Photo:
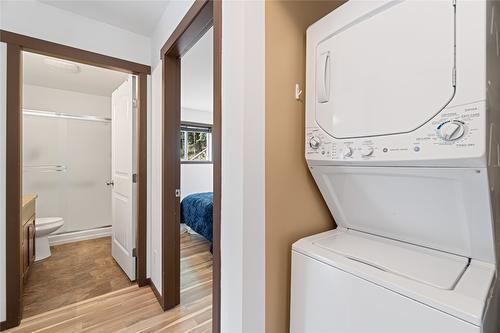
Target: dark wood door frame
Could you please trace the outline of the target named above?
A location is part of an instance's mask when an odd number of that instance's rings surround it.
[[[0,29],[0,41],[7,44],[6,142],[6,316],[6,320],[0,324],[0,331],[19,325],[22,314],[22,289],[20,255],[20,228],[22,193],[22,51],[27,51],[127,73],[137,75],[138,80],[137,145],[137,154],[138,158],[137,167],[137,229],[136,240],[137,272],[136,276],[138,285],[143,286],[147,284],[146,274],[147,192],[147,77],[152,71],[149,66],[55,43],[6,31]]]
[[[212,305],[213,321],[212,332],[220,332],[220,269],[221,265],[220,250],[221,178],[221,70],[222,4],[221,0],[196,0],[162,48],[160,55],[163,67],[163,133],[162,144],[163,148],[162,189],[162,290],[160,301],[165,310],[175,307],[180,301],[180,243],[179,222],[180,199],[175,193],[180,187],[180,151],[179,146],[180,124],[180,117],[181,57],[213,26],[213,93],[213,125],[212,129],[213,151],[213,258],[213,300]]]

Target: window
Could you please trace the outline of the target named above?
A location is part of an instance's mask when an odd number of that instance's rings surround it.
[[[180,142],[180,154],[182,163],[199,162],[211,163],[212,159],[211,152],[212,148],[211,143],[212,129],[211,125],[197,124],[190,124],[186,123],[181,125]]]

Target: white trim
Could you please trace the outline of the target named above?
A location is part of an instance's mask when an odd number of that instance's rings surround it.
[[[86,240],[94,239],[104,237],[110,237],[112,234],[112,227],[110,226],[105,227],[87,230],[71,232],[64,233],[52,235],[48,236],[50,246],[58,245],[75,242]]]
[[[264,1],[222,1],[222,140],[222,187],[221,232],[221,326],[221,332],[265,332],[265,246],[254,246],[265,243],[265,7]]]

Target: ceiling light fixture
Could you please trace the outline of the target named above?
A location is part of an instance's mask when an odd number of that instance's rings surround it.
[[[75,74],[79,73],[81,71],[80,66],[74,63],[69,62],[62,60],[50,58],[45,58],[44,61],[46,64],[58,70],[59,70],[70,73]]]

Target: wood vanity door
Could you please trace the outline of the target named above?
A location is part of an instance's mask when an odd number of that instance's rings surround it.
[[[34,239],[35,230],[34,217],[32,217],[29,221],[24,224],[22,230],[22,254],[23,276],[23,282],[27,282],[26,281],[28,277],[29,270],[34,261],[34,257],[35,253],[34,244],[35,240]]]
[[[35,257],[35,224],[33,219],[29,224],[28,235],[29,239],[28,246],[29,266],[32,267],[30,266],[34,263]]]
[[[29,222],[25,224],[24,224],[22,228],[22,251],[23,277],[23,281],[26,282],[28,276],[29,262],[29,227],[30,223]]]

